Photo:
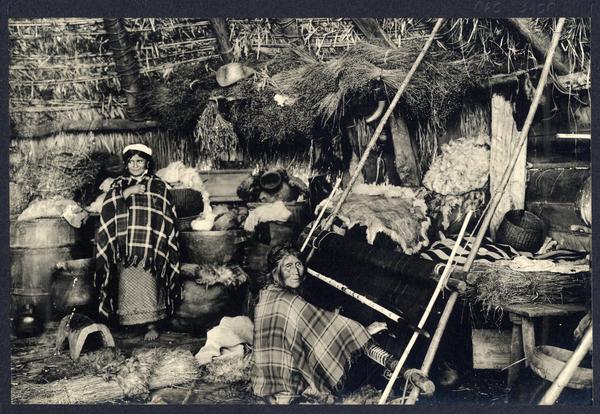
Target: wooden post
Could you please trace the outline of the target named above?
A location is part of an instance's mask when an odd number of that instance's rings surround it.
[[[209,20],[211,24],[216,37],[217,43],[221,57],[224,63],[229,63],[233,61],[233,48],[229,40],[229,32],[225,18],[210,18]]]
[[[109,47],[112,51],[117,73],[122,87],[125,92],[127,99],[127,107],[126,112],[129,119],[135,121],[143,120],[143,109],[140,105],[137,96],[139,91],[138,80],[140,75],[139,70],[139,66],[134,47],[130,40],[124,25],[124,19],[112,19],[104,18],[104,26],[107,33]]]
[[[568,383],[577,368],[589,350],[592,345],[593,337],[592,326],[590,326],[579,344],[551,386],[546,392],[546,393],[540,401],[538,405],[553,405],[556,401],[564,388]]]
[[[299,33],[297,22],[295,18],[278,18],[274,20],[279,27],[287,43],[292,45],[303,46],[302,40]]]
[[[395,157],[395,166],[401,181],[402,185],[419,187],[421,184],[421,171],[415,155],[416,151],[414,141],[410,138],[408,129],[404,120],[400,117],[396,117],[392,114],[389,119],[390,128],[391,132]]]
[[[560,49],[552,48],[550,39],[547,38],[543,33],[535,30],[535,24],[531,18],[510,18],[506,20],[532,45],[532,47],[541,56],[546,57],[548,52],[552,49],[552,63],[554,67],[562,76],[570,73],[569,65],[565,63],[566,61]]]
[[[507,164],[517,151],[515,143],[519,135],[513,115],[512,103],[500,93],[493,93],[491,103],[491,128],[490,151],[490,191],[493,195],[500,186],[503,173]],[[490,230],[493,238],[506,212],[515,209],[523,209],[525,202],[526,176],[526,151],[527,147],[525,143],[521,148],[518,154],[517,162],[511,174],[509,183],[492,217],[490,224]]]
[[[535,93],[533,101],[531,105],[518,141],[515,147],[516,150],[507,166],[497,191],[493,194],[487,211],[483,219],[464,266],[464,270],[468,272],[474,261],[482,241],[489,227],[493,215],[499,203],[503,193],[507,185],[512,171],[517,163],[519,150],[523,146],[527,139],[528,133],[546,84],[554,52],[558,44],[565,20],[564,18],[559,18],[546,59]],[[467,282],[473,282],[472,279]]]

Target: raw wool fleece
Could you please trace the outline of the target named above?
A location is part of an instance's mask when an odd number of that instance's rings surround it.
[[[375,185],[362,184],[356,186],[354,190],[348,197],[342,206],[339,215],[340,219],[350,228],[357,224],[367,226],[367,242],[372,245],[378,233],[386,234],[394,241],[400,245],[402,251],[407,254],[414,254],[430,244],[427,236],[427,232],[431,224],[430,219],[427,215],[427,206],[424,200],[425,191],[386,185],[379,186]],[[328,209],[332,209],[339,199],[339,195],[332,200]]]
[[[435,158],[423,180],[423,185],[430,190],[443,195],[458,195],[484,187],[488,181],[490,165],[489,137],[485,136],[460,138],[442,146],[441,154]]]

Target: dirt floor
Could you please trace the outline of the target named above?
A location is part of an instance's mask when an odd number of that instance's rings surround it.
[[[13,389],[24,385],[45,384],[64,378],[75,378],[83,374],[91,374],[96,370],[105,369],[101,365],[109,364],[114,358],[115,353],[102,348],[99,341],[93,339],[85,346],[81,357],[82,363],[76,364],[70,359],[67,348],[59,354],[55,354],[55,340],[58,323],[48,324],[46,331],[39,337],[22,339],[12,338],[11,376]],[[458,380],[452,387],[437,386],[434,397],[420,399],[419,404],[426,405],[453,404],[503,405],[508,404],[536,404],[551,383],[538,377],[524,366],[518,384],[509,391],[506,387],[506,371],[502,372],[490,370],[473,370],[460,373]],[[142,403],[159,404],[204,404],[260,404],[264,402],[253,397],[249,391],[248,381],[229,384],[217,384],[203,382],[201,377],[194,382],[153,391],[143,398],[110,401],[115,404],[138,404]],[[201,337],[195,337],[189,334],[165,331],[157,341],[148,343],[142,340],[142,331],[134,329],[119,329],[112,332],[120,358],[130,356],[133,350],[142,348],[165,347],[181,347],[187,349],[194,354],[204,345],[205,339]],[[375,404],[379,393],[371,385],[366,385],[351,394],[338,398],[318,401],[306,400],[305,403]],[[591,405],[591,390],[575,390],[565,389],[557,403],[563,405],[571,404]],[[393,398],[401,397],[404,381],[399,381]],[[432,373],[432,380],[438,384],[436,373]],[[15,401],[13,393],[13,403],[24,403],[24,401]]]

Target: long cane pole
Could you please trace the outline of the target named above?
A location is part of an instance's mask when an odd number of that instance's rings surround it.
[[[326,231],[330,229],[343,204],[347,198],[353,186],[364,166],[370,153],[374,147],[386,123],[399,101],[399,100],[431,45],[444,20],[443,18],[438,18],[434,27],[429,37],[422,50],[407,74],[378,125],[369,142],[366,147],[364,152],[344,191],[322,229]],[[315,252],[313,247],[307,256],[306,263],[310,260]]]
[[[446,279],[449,277],[451,271],[454,258],[459,247],[471,217],[473,211],[469,211],[465,218],[457,239],[445,268],[430,300],[417,326],[418,328],[422,329],[426,322],[437,299],[445,284]],[[385,404],[396,380],[418,337],[418,333],[414,332],[410,339],[381,397],[378,404]]]
[[[531,105],[519,140],[512,157],[503,175],[500,186],[493,196],[490,204],[464,266],[463,270],[467,272],[469,271],[474,261],[479,248],[491,221],[491,219],[501,199],[515,165],[521,148],[524,144],[527,138],[528,133],[545,87],[555,49],[558,44],[565,19],[561,17],[557,23],[549,50],[543,67],[541,76],[537,86],[533,101]],[[426,355],[421,370],[427,376],[439,345],[439,341],[432,340]],[[405,404],[415,404],[421,390],[415,387],[411,392]],[[441,318],[440,323],[434,334],[434,338],[443,336],[447,320]],[[448,300],[444,314],[448,308],[448,319],[456,300],[451,301],[454,291]]]

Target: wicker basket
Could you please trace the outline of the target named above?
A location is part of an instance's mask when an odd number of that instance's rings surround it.
[[[532,213],[524,210],[511,210],[505,214],[504,218],[500,225],[496,234],[496,241],[503,244],[507,244],[519,251],[523,251],[534,252],[538,251],[543,244],[545,239],[546,231],[544,223],[539,217]]]
[[[180,217],[190,217],[199,215],[203,210],[203,198],[201,192],[188,188],[175,188],[170,190],[174,204],[176,208],[177,214]]]

